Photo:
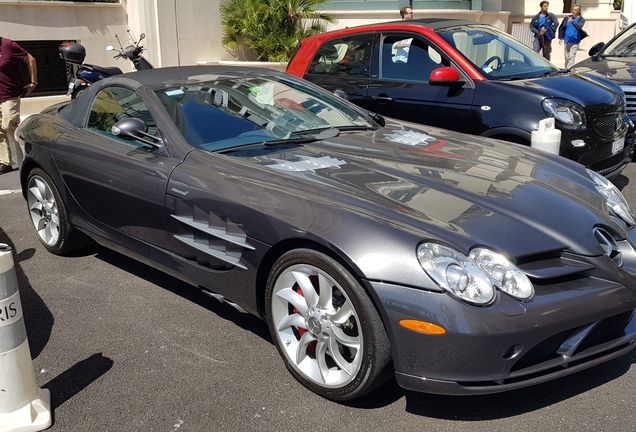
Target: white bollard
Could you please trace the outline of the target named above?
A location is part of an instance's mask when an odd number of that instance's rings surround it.
[[[555,118],[547,118],[539,121],[539,127],[537,131],[532,131],[531,136],[531,147],[535,148],[558,155],[560,153],[561,131],[555,128]]]
[[[0,243],[0,431],[13,431],[17,432],[38,431],[44,430],[52,425],[52,419],[50,407],[50,394],[48,390],[37,387],[28,343],[19,294],[11,247]]]

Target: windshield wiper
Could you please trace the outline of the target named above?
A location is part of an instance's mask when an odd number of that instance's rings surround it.
[[[314,134],[292,138],[288,138],[261,142],[262,145],[269,146],[284,144],[295,144],[306,143],[328,139],[336,137],[340,134],[340,130],[335,128],[330,128],[322,130],[318,134]],[[312,131],[310,130],[306,130],[302,131],[294,132],[290,135],[305,134]]]
[[[341,126],[343,127],[338,127],[338,130],[342,132],[343,131],[360,131],[375,130],[379,129],[378,127],[368,126]]]
[[[515,76],[511,76],[509,77],[496,79],[495,81],[508,81],[517,80],[526,79],[529,77]]]
[[[321,132],[309,135],[290,138],[261,141],[240,144],[218,149],[208,149],[211,151],[217,151],[221,153],[228,153],[241,151],[252,148],[257,148],[279,146],[292,146],[296,144],[302,144],[337,137],[341,131],[335,128],[329,128],[327,129],[319,129]],[[309,132],[315,132],[318,130],[304,130],[302,131],[293,132],[289,135],[305,134]]]
[[[545,72],[537,76],[550,76],[562,74],[568,72],[568,69],[559,69],[555,71],[553,71],[553,70]]]

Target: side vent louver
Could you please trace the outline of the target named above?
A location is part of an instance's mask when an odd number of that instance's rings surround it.
[[[207,213],[196,207],[194,207],[192,216],[170,215],[185,226],[187,234],[173,235],[177,240],[205,254],[239,268],[246,269],[248,268],[240,262],[244,250],[255,250],[247,241],[245,233],[240,226],[230,221],[223,221],[215,215]]]

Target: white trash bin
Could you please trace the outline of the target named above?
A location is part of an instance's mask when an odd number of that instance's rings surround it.
[[[561,131],[555,128],[555,118],[547,118],[539,121],[539,129],[535,131],[532,131],[531,138],[531,147],[544,151],[558,155],[560,153]]]

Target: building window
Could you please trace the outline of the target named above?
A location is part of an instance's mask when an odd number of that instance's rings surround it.
[[[65,62],[59,57],[58,48],[63,41],[16,41],[19,45],[31,54],[36,60],[38,72],[38,85],[28,97],[65,94],[67,89],[68,83],[66,67]],[[26,76],[28,77],[28,70],[25,65]]]

